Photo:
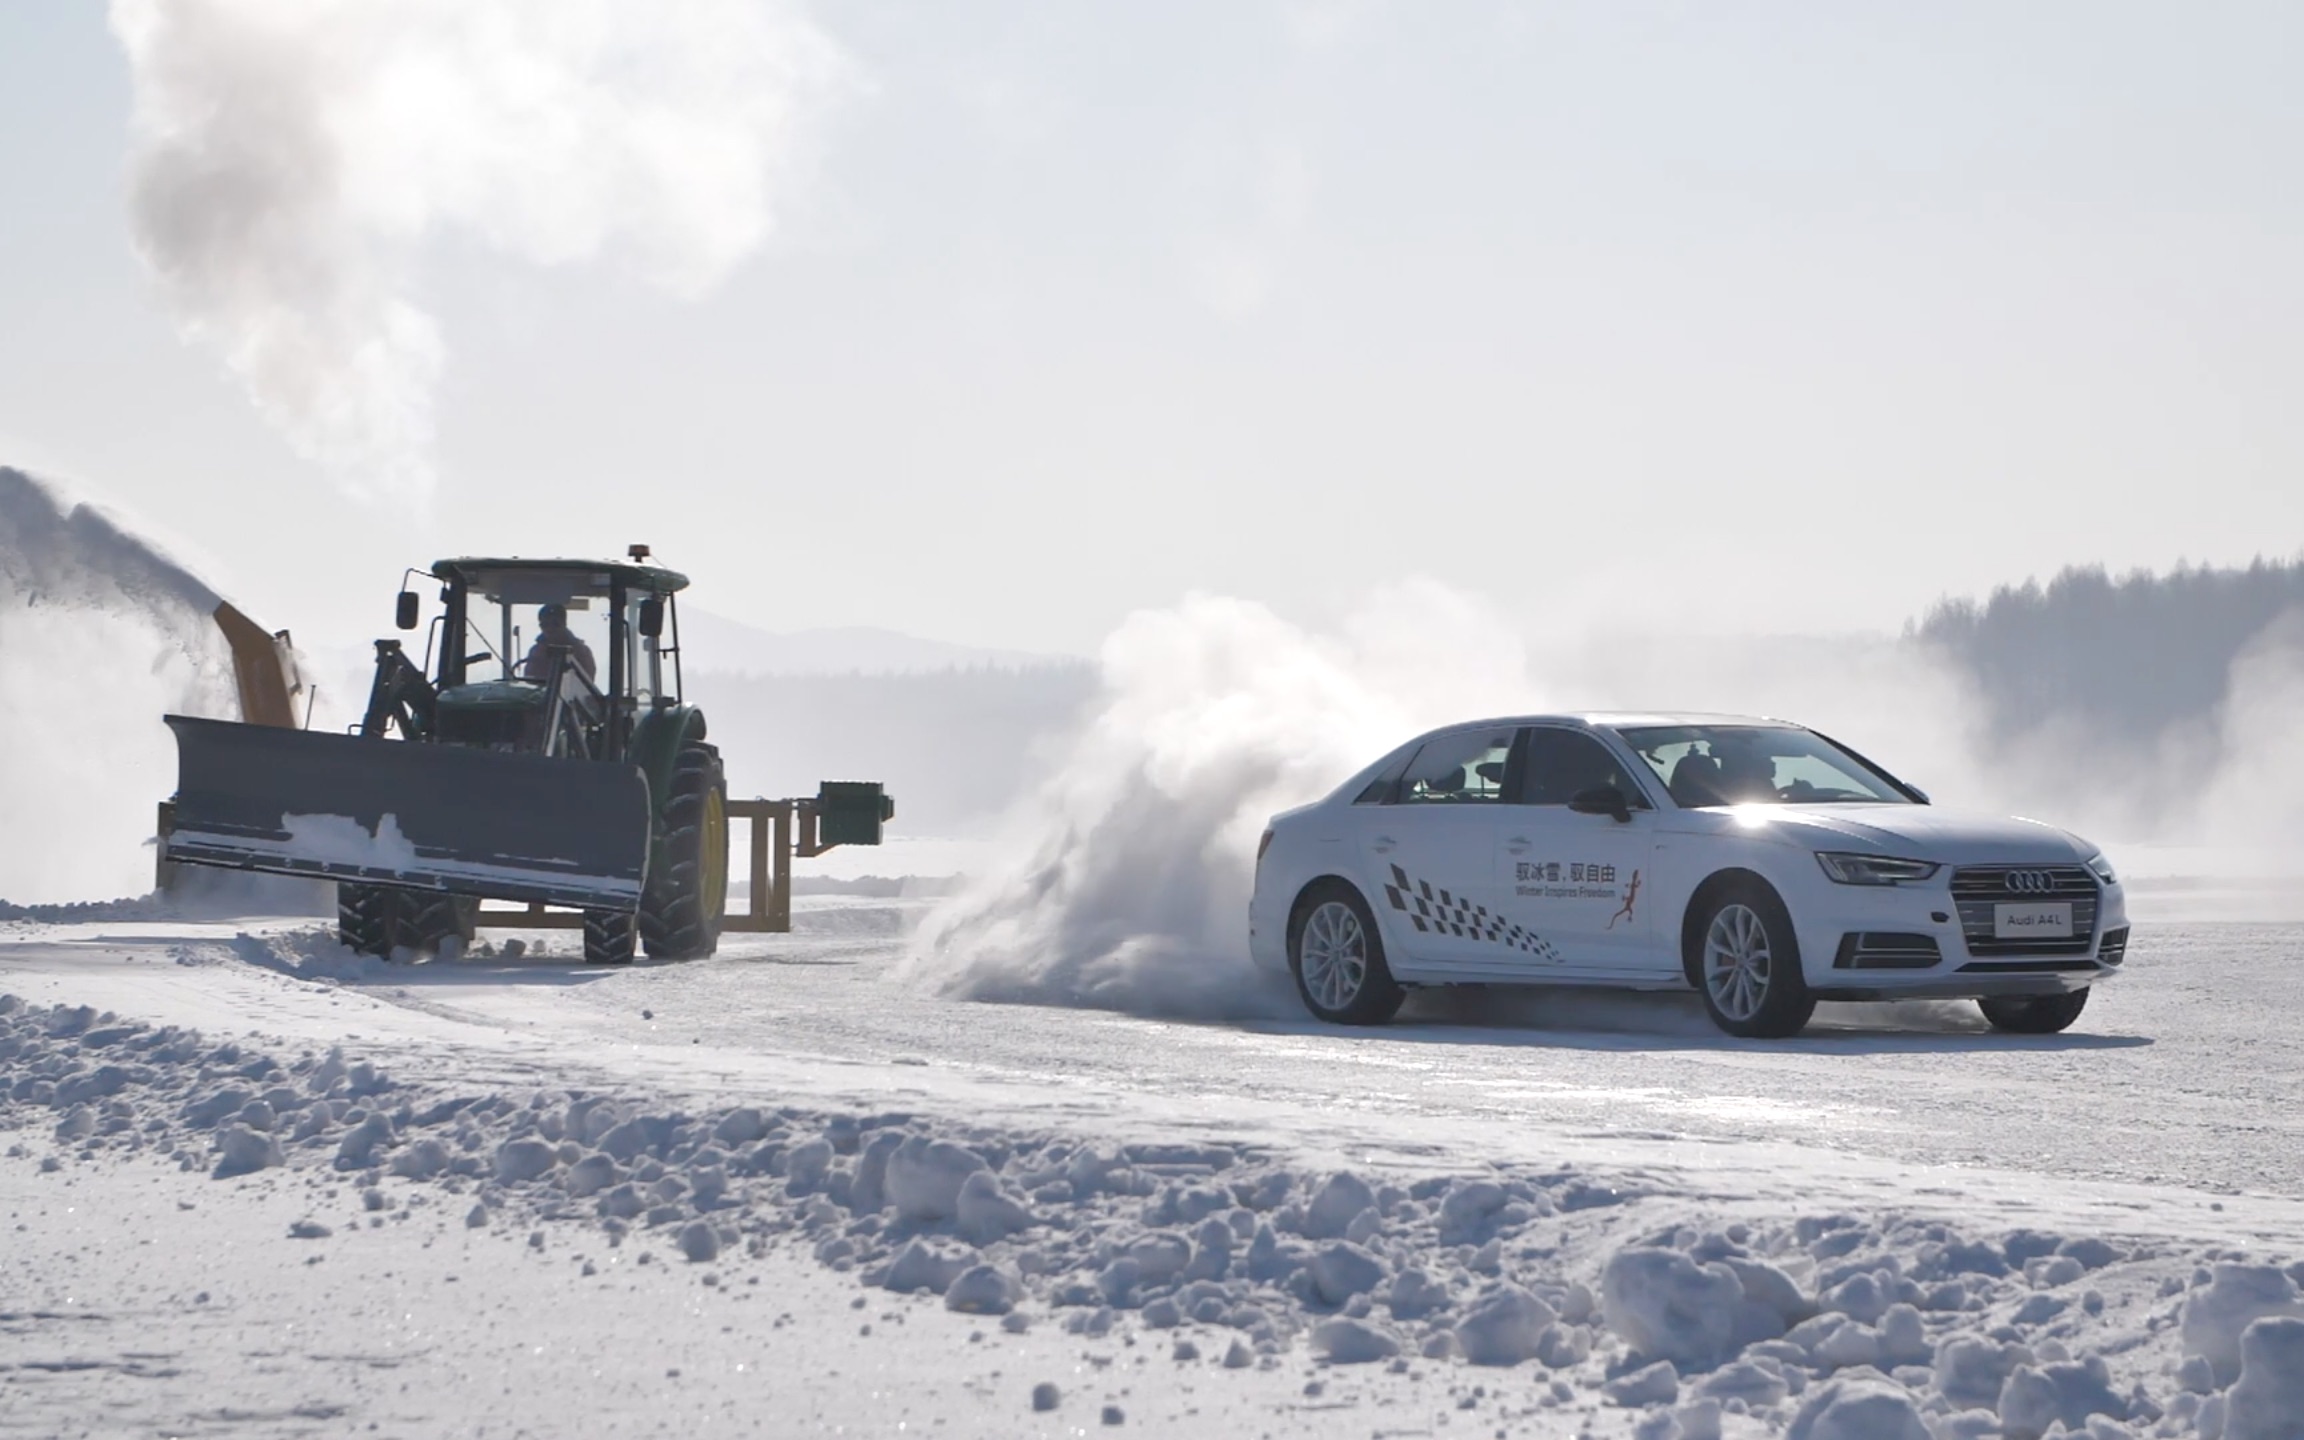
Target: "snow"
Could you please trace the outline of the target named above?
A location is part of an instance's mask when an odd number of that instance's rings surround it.
[[[381,816],[373,832],[352,817],[328,814],[283,814],[282,827],[288,836],[282,850],[319,864],[388,871],[411,871],[420,863],[414,845],[402,833],[395,813]]]
[[[1897,1384],[1876,1376],[1832,1379],[1802,1402],[1787,1431],[1787,1440],[1933,1440],[1915,1399]]]
[[[2304,1319],[2274,1318],[2254,1321],[2241,1335],[2241,1374],[2226,1398],[2225,1440],[2304,1440]]]
[[[1517,1285],[1500,1285],[1470,1304],[1454,1328],[1454,1348],[1469,1364],[1512,1367],[1535,1356],[1547,1330],[1555,1323],[1556,1313],[1546,1302]]]
[[[412,966],[358,959],[298,926],[14,925],[1,951],[0,1106],[0,1183],[36,1271],[0,1310],[57,1313],[63,1294],[111,1318],[85,1331],[37,1318],[0,1321],[0,1407],[35,1417],[76,1414],[95,1372],[26,1367],[170,1352],[181,1378],[141,1390],[129,1426],[153,1431],[228,1403],[243,1434],[292,1434],[311,1405],[343,1407],[329,1423],[424,1432],[451,1412],[572,1434],[717,1412],[773,1423],[745,1377],[774,1372],[781,1433],[891,1431],[900,1417],[956,1435],[1065,1434],[1118,1405],[1130,1430],[1203,1436],[1216,1413],[1276,1434],[1324,1435],[1476,1424],[1470,1433],[1739,1440],[1804,1436],[2277,1435],[2298,1343],[2286,1329],[2304,1206],[2272,1197],[2184,1189],[2096,1175],[1930,1163],[1879,1109],[1825,1146],[1780,1144],[1772,1127],[1650,1101],[1632,1126],[1593,1130],[1582,1098],[1547,1086],[1552,1062],[1607,1090],[1611,1065],[1737,1066],[1745,1092],[1860,1084],[1870,1063],[1909,1077],[1938,1053],[1973,1074],[2017,1057],[2040,1072],[2031,1104],[2083,1066],[2140,1056],[2073,1037],[2056,1049],[1924,1028],[1881,1050],[1693,1042],[1666,1000],[1648,1032],[1471,1029],[1427,1022],[1375,1037],[1257,1026],[1181,1026],[1100,1012],[959,1005],[890,982],[898,942],[862,902],[806,904],[800,934],[737,942],[714,963],[588,974],[551,955]],[[238,1353],[187,1297],[232,1294],[240,1326],[296,1326],[314,1359],[218,1395]],[[136,1247],[132,1264],[72,1240],[80,1223],[146,1236],[182,1203],[232,1247]],[[345,1284],[353,1274],[434,1326],[379,1385],[352,1359],[405,1332]],[[2180,1051],[2197,1043],[2169,1009],[2155,1043]]]
[[[1171,610],[1134,613],[1100,649],[1101,690],[1081,728],[1050,756],[1044,783],[1015,809],[1004,844],[965,891],[932,919],[912,964],[915,976],[951,995],[1098,1006],[1176,1016],[1287,1016],[1294,1003],[1282,981],[1247,979],[1244,916],[1257,837],[1271,813],[1312,800],[1410,734],[1464,714],[1503,713],[1530,698],[1516,635],[1458,595],[1432,582],[1410,582],[1378,593],[1334,635],[1310,632],[1257,603],[1197,594]],[[1449,657],[1434,654],[1433,636],[1449,636]]]
[[[2259,1318],[2304,1316],[2304,1300],[2292,1276],[2270,1265],[2217,1264],[2208,1284],[2192,1292],[2184,1305],[2181,1323],[2186,1348],[2206,1361],[2218,1383],[2230,1384],[2240,1372],[2242,1335]]]
[[[1732,1269],[1718,1262],[1700,1266],[1686,1253],[1662,1248],[1636,1247],[1617,1252],[1601,1276],[1601,1307],[1608,1326],[1643,1356],[1671,1361],[1698,1370],[1714,1368],[1735,1353],[1739,1331],[1753,1328],[1742,1322],[1747,1303],[1744,1288]],[[1774,1331],[1783,1332],[1780,1319]]]
[[[2093,1356],[2087,1362],[2020,1366],[2010,1374],[2000,1394],[1999,1417],[2009,1440],[2037,1440],[2055,1426],[2082,1430],[2094,1416],[2127,1419],[2131,1407],[2111,1389],[2109,1367],[2103,1359]]]
[[[0,899],[26,903],[112,895],[150,884],[156,801],[173,788],[175,751],[160,714],[237,715],[237,697],[229,648],[212,618],[221,598],[189,571],[106,512],[22,471],[0,466],[0,678],[0,793],[7,801],[11,822],[0,829]]]

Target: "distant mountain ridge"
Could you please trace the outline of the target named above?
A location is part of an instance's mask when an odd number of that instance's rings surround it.
[[[1026,669],[1085,665],[1084,657],[962,645],[874,627],[839,627],[775,633],[707,610],[681,608],[681,643],[685,668],[698,673],[750,676],[848,675],[916,675],[956,669]]]

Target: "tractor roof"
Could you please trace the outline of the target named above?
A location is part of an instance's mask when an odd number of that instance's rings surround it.
[[[630,589],[668,595],[686,588],[689,582],[684,574],[656,566],[620,561],[599,561],[577,558],[463,557],[436,561],[431,570],[442,579],[454,578],[486,589],[490,576],[515,575],[538,578],[565,576],[571,581],[571,594],[606,594],[611,580],[619,580]]]

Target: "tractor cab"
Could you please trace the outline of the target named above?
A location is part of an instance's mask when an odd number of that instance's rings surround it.
[[[689,583],[684,575],[645,562],[647,547],[634,545],[629,563],[511,558],[445,559],[418,573],[439,583],[440,611],[423,626],[423,599],[413,588],[400,591],[395,619],[401,630],[427,632],[422,663],[409,659],[398,639],[377,641],[378,665],[360,733],[375,739],[397,730],[403,739],[562,758],[624,761],[651,720],[683,713],[675,595]]]
[[[636,547],[631,564],[506,558],[464,558],[438,561],[427,574],[440,582],[441,611],[428,629],[424,670],[432,676],[430,739],[445,743],[589,759],[624,759],[640,716],[680,702],[681,682],[674,595],[689,583],[678,573],[644,563],[646,547]],[[403,629],[415,629],[422,603],[414,591],[403,591],[398,616]]]

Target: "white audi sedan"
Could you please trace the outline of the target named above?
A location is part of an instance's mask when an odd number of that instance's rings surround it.
[[[1261,841],[1250,913],[1251,952],[1259,964],[1289,971],[1311,1013],[1330,1022],[1374,1025],[1394,1015],[1407,987],[1471,983],[1550,983],[1697,990],[1719,1028],[1738,1037],[1783,1037],[1801,1031],[1819,1000],[1975,999],[1993,1028],[2024,1033],[2061,1032],[2080,1015],[2093,985],[2118,971],[2130,936],[2119,880],[2101,852],[2078,837],[2039,822],[1938,812],[1922,792],[1824,734],[1749,716],[1591,714],[1490,720],[1433,730],[1374,762],[1322,801],[1275,816]]]

